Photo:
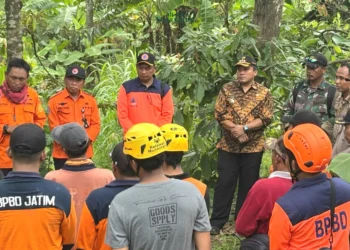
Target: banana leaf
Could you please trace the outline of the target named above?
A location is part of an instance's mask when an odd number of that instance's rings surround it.
[[[333,176],[338,176],[349,183],[350,183],[350,153],[340,153],[333,159],[332,159],[331,163],[327,169]]]

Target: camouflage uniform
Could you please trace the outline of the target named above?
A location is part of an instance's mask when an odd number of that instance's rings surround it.
[[[343,98],[340,92],[337,92],[335,98],[335,102],[334,106],[335,112],[335,119],[337,120],[341,120],[345,116],[347,112],[350,108],[350,95],[346,96],[348,97]],[[342,124],[334,124],[333,132],[333,136],[335,140],[338,138],[342,130],[343,126]]]
[[[293,98],[293,93],[292,91],[286,103],[283,108],[282,121],[290,121],[292,116],[298,111],[302,109],[310,110],[317,114],[320,118],[322,122],[322,127],[331,137],[333,133],[333,127],[335,120],[335,115],[334,104],[335,98],[334,98],[331,110],[328,113],[327,106],[327,97],[329,88],[335,88],[334,86],[325,81],[324,81],[315,89],[309,87],[309,81],[305,81],[299,89],[295,104]]]

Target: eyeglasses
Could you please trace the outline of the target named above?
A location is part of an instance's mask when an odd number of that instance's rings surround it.
[[[346,78],[341,76],[337,77],[339,76],[336,76],[336,80],[345,81],[350,81],[350,78]]]

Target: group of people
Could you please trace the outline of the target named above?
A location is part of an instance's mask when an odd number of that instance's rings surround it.
[[[258,70],[257,62],[250,56],[244,56],[235,64],[237,79],[222,86],[215,105],[215,117],[222,129],[222,136],[218,143],[218,179],[215,187],[212,213],[209,220],[210,201],[208,187],[182,170],[181,161],[189,146],[189,135],[185,128],[172,122],[174,110],[171,87],[156,78],[155,56],[149,53],[140,53],[136,66],[138,77],[122,84],[117,99],[117,116],[124,133],[123,140],[111,151],[112,171],[98,168],[91,159],[93,155],[92,146],[100,131],[100,119],[96,99],[82,90],[86,74],[84,69],[76,65],[67,68],[64,80],[65,88],[49,99],[47,115],[34,89],[27,85],[30,67],[23,59],[12,59],[8,64],[5,81],[0,88],[0,145],[1,169],[5,179],[0,182],[0,233],[2,249],[147,249],[210,249],[210,234],[217,235],[228,220],[237,184],[238,188],[234,219],[236,232],[245,238],[241,243],[241,249],[320,249],[325,246],[334,249],[349,249],[350,184],[329,175],[326,170],[333,156],[350,148],[350,115],[349,109],[350,67],[347,63],[337,69],[335,87],[324,80],[328,60],[318,52],[305,59],[307,79],[295,86],[284,108],[281,120],[285,128],[284,135],[277,140],[264,140],[264,130],[271,122],[274,112],[272,95],[268,89],[255,81]],[[45,158],[46,136],[42,128],[46,121],[46,114],[54,143],[53,154],[55,169],[42,178],[38,173],[40,164]],[[272,150],[272,168],[269,178],[258,180],[263,153],[267,149]]]
[[[246,238],[241,243],[241,249],[320,249],[333,244],[333,249],[349,249],[349,229],[347,218],[350,196],[347,195],[350,185],[339,178],[332,178],[332,185],[337,197],[333,197],[328,181],[330,176],[326,169],[332,158],[341,152],[350,152],[350,112],[349,108],[350,74],[350,64],[341,64],[336,73],[335,86],[325,81],[324,76],[328,63],[324,55],[315,53],[305,59],[306,78],[294,87],[283,109],[282,120],[285,135],[277,140],[264,141],[264,129],[270,124],[273,114],[273,100],[269,90],[253,80],[257,74],[257,63],[253,57],[246,56],[236,63],[237,79],[224,85],[217,98],[215,108],[215,117],[222,129],[222,136],[218,144],[218,180],[215,188],[212,214],[210,219],[212,236],[218,234],[229,218],[231,207],[237,184],[238,188],[234,221],[237,234]],[[265,149],[272,150],[272,172],[267,179],[258,180],[262,154]],[[331,198],[333,198],[335,212],[331,213]],[[332,151],[332,141],[334,146]]]

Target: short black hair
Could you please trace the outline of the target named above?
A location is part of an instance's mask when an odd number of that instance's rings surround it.
[[[173,152],[168,151],[166,152],[165,153],[165,161],[167,165],[171,166],[175,169],[177,165],[179,165],[183,159],[184,153],[183,151],[171,151]]]
[[[12,58],[8,63],[6,71],[6,74],[8,74],[14,66],[16,68],[21,68],[25,70],[27,72],[27,76],[29,76],[29,73],[31,69],[30,65],[24,60],[20,58]]]
[[[13,161],[14,161],[21,164],[21,163],[26,164],[31,164],[39,161],[42,153],[43,151],[38,152],[33,154],[27,155],[29,154],[14,153],[16,152],[11,151],[11,153]]]
[[[81,148],[81,149],[76,151],[72,151],[65,149],[66,155],[67,153],[68,158],[78,158],[86,154],[89,144],[88,142],[85,147]]]
[[[148,172],[152,172],[154,170],[161,168],[165,160],[165,154],[163,151],[162,153],[146,159],[138,159],[134,158],[129,155],[127,156],[130,157],[129,160],[131,159],[135,161],[136,162],[138,167],[144,169],[144,171]]]

